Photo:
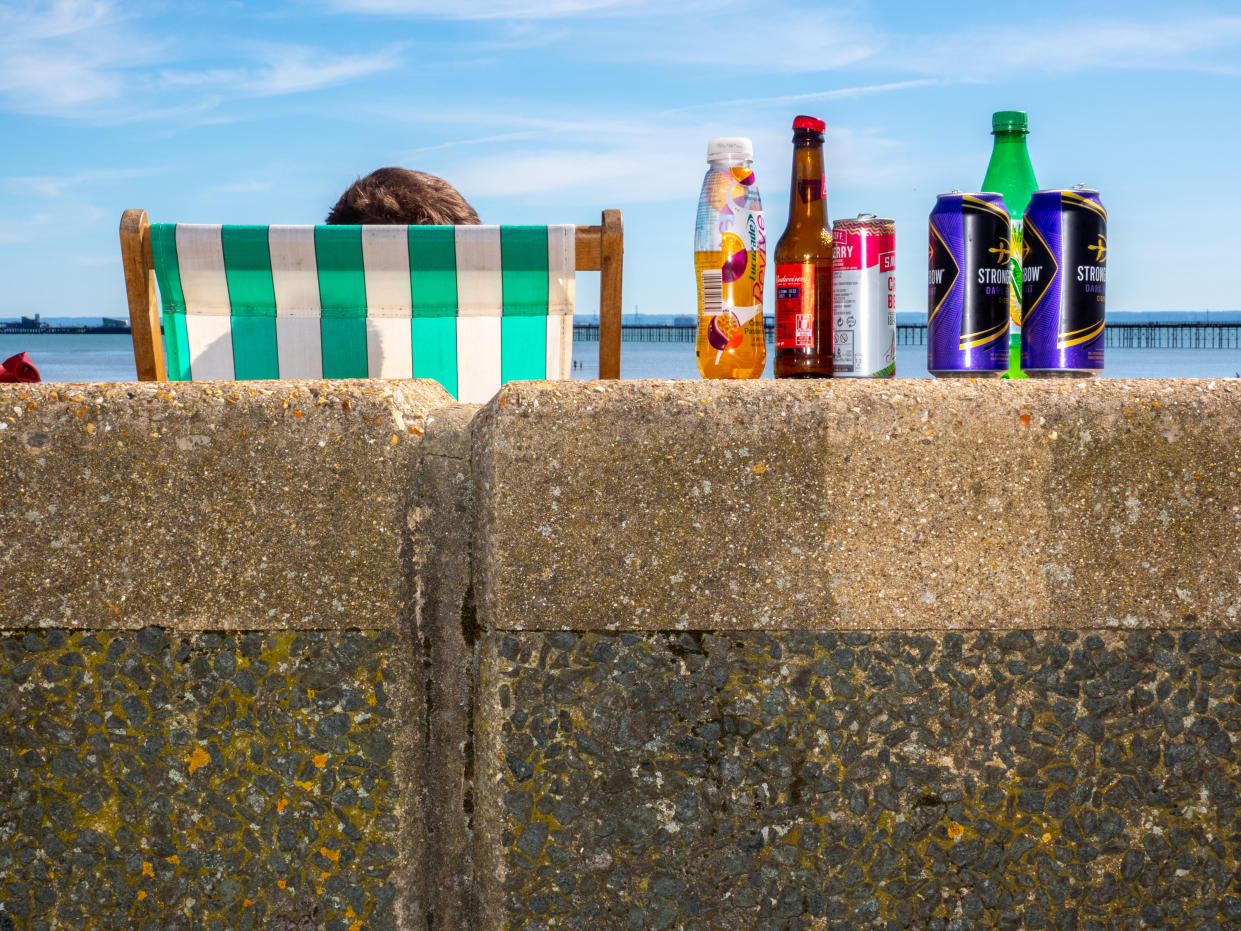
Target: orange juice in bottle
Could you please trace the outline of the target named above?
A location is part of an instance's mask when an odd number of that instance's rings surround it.
[[[752,166],[753,154],[751,141],[743,137],[712,138],[708,145],[708,167],[701,190],[695,233],[695,270],[698,296],[697,365],[703,378],[759,378],[763,373],[766,355],[763,303],[766,257],[766,233],[760,197]]]

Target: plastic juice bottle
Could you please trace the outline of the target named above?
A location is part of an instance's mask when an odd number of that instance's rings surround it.
[[[1010,256],[1010,341],[1008,378],[1025,378],[1020,369],[1022,308],[1021,262],[1022,256],[1022,219],[1032,194],[1038,188],[1027,148],[1028,116],[1024,111],[1007,110],[995,112],[992,119],[994,143],[981,191],[1001,194],[1011,217]]]
[[[750,139],[731,137],[711,139],[708,145],[708,167],[701,190],[695,233],[695,270],[698,298],[697,365],[704,378],[759,378],[763,373],[766,356],[763,307],[763,296],[766,266],[766,234],[760,196],[752,166],[753,151]]]

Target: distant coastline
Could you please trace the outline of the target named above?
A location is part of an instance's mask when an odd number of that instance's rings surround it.
[[[123,335],[132,333],[129,321],[121,318],[55,318],[64,321],[89,320],[100,319],[100,324],[82,322],[70,322],[52,323],[37,314],[32,317],[23,316],[15,320],[0,320],[0,335],[41,335],[64,334],[114,334]]]
[[[1108,323],[1163,323],[1181,325],[1200,323],[1241,323],[1241,309],[1225,310],[1108,311],[1106,317]],[[650,313],[624,313],[621,322],[625,326],[695,326],[697,321],[694,315]],[[896,314],[896,325],[915,326],[925,326],[928,318],[925,312],[898,312]],[[598,314],[580,314],[575,314],[574,323],[598,325],[599,321]],[[773,311],[768,307],[766,311],[769,322]]]
[[[34,317],[23,316],[17,319],[0,319],[0,335],[54,335],[58,334],[127,335],[131,333],[129,321],[123,318],[93,317],[43,317],[37,313]],[[1178,311],[1114,311],[1107,314],[1108,324],[1167,324],[1181,326],[1197,324],[1241,324],[1241,310],[1203,311],[1182,310]],[[684,314],[630,313],[622,316],[623,327],[660,327],[675,328],[696,326],[696,317]],[[918,312],[897,312],[896,325],[904,327],[926,326],[926,314]],[[576,314],[574,321],[575,326],[598,326],[598,314]]]
[[[68,326],[49,326],[33,328],[17,326],[8,327],[0,326],[0,335],[41,335],[74,334],[120,335],[129,335],[132,331],[128,325],[121,327],[94,325]]]

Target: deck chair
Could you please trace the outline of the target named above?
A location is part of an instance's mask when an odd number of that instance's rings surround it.
[[[605,210],[599,226],[273,226],[149,224],[145,210],[126,210],[121,220],[120,233],[137,373],[141,381],[287,378],[426,377],[435,379],[462,402],[485,402],[506,382],[521,379],[570,378],[575,271],[600,270],[600,378],[619,378],[623,230],[620,210]]]

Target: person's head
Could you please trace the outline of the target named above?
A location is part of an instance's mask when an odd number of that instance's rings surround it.
[[[326,218],[327,224],[473,225],[481,223],[477,213],[451,184],[438,177],[422,172],[395,167],[385,167],[357,180],[342,195]]]

